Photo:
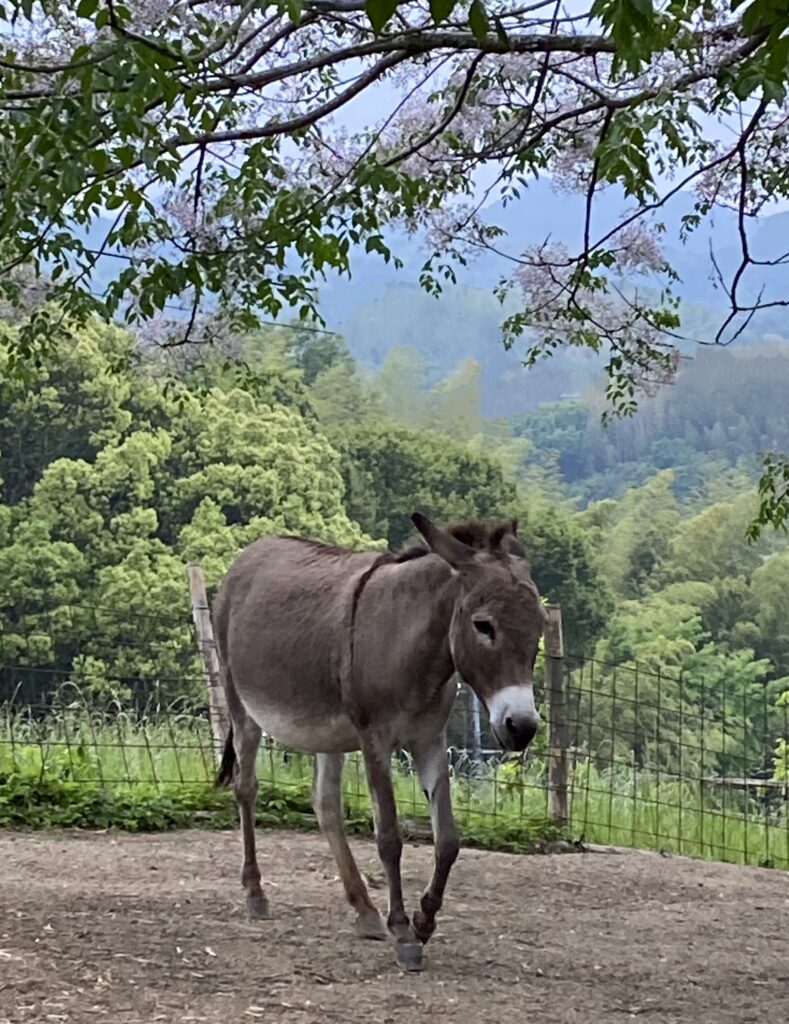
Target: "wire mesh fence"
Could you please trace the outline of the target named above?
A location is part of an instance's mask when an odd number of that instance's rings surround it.
[[[733,678],[711,686],[699,672],[674,675],[639,664],[616,664],[568,655],[549,672],[546,658],[537,662],[537,696],[547,724],[524,757],[501,753],[477,699],[461,685],[446,731],[455,811],[465,839],[492,847],[527,848],[539,837],[560,836],[582,843],[644,848],[789,869],[789,699],[781,700],[767,686]],[[12,821],[33,823],[42,801],[77,802],[82,792],[122,795],[127,804],[143,792],[149,802],[178,795],[206,815],[220,798],[212,789],[216,758],[203,669],[190,618],[71,606],[7,618],[0,634],[0,812],[13,803]],[[259,755],[260,802],[270,823],[309,818],[313,759],[265,740]],[[395,757],[394,774],[399,809],[406,825],[416,833],[429,831],[427,808],[406,750]],[[369,799],[360,757],[350,756],[343,789],[348,821],[369,824]]]

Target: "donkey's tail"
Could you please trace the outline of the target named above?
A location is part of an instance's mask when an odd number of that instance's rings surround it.
[[[234,766],[236,762],[236,755],[233,740],[233,728],[230,726],[225,744],[219,769],[215,779],[215,786],[219,787],[228,785],[232,782]]]

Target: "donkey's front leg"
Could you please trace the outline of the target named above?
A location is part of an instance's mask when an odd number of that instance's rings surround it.
[[[441,732],[436,738],[410,745],[422,788],[429,802],[434,840],[435,854],[434,872],[430,883],[421,899],[421,909],[414,914],[413,925],[417,936],[424,944],[428,941],[436,927],[435,917],[442,905],[444,892],[451,869],[459,854],[459,839],[452,810],[445,733]]]
[[[389,908],[387,925],[396,942],[396,951],[399,964],[407,970],[422,970],[422,947],[417,941],[404,907],[400,866],[403,845],[398,826],[396,805],[391,772],[391,750],[383,743],[371,737],[362,740],[362,749],[369,788],[372,798],[378,853],[387,877],[389,892]]]

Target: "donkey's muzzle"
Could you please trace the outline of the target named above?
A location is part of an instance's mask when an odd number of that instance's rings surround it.
[[[522,751],[526,749],[536,734],[539,726],[539,717],[535,716],[506,716],[504,723],[504,736],[499,736],[500,741],[507,749],[515,751]]]
[[[536,735],[541,720],[535,706],[531,683],[506,687],[495,693],[488,706],[491,724],[499,743],[506,751],[524,751]]]

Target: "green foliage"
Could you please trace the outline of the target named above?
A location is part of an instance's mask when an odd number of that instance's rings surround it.
[[[54,827],[115,828],[133,832],[191,827],[228,828],[237,818],[232,793],[211,788],[212,761],[206,755],[210,745],[205,721],[197,734],[194,722],[179,718],[158,721],[125,717],[122,727],[123,747],[112,719],[93,716],[84,731],[93,740],[79,752],[65,748],[62,717],[38,722],[34,734],[14,726],[15,746],[9,743],[10,719],[0,720],[0,827],[29,829]],[[548,823],[546,813],[546,763],[542,754],[525,764],[518,758],[482,766],[458,761],[452,771],[453,802],[464,845],[530,854],[561,835],[592,842],[613,843],[783,868],[789,865],[789,834],[780,821],[766,822],[758,807],[722,808],[696,783],[680,782],[622,766],[602,772],[592,763],[579,762],[575,771],[568,829],[564,833]],[[259,827],[315,828],[310,799],[312,759],[273,750],[260,755],[257,823]],[[373,834],[370,803],[360,759],[352,757],[346,770],[343,795],[347,830],[366,836]],[[411,821],[428,828],[427,808],[407,764],[395,761],[393,775],[397,802],[407,835]],[[176,764],[183,782],[164,782]],[[79,732],[79,715],[71,717],[70,732]],[[135,759],[138,750],[149,751],[150,757]]]
[[[340,543],[359,543],[363,537],[348,520],[343,507],[339,458],[316,428],[286,408],[264,404],[247,391],[213,389],[201,397],[185,395],[172,424],[173,452],[162,473],[162,528],[165,536],[173,539],[188,558],[199,558],[202,539],[201,527],[208,516],[214,550],[223,543],[233,553],[254,537],[273,532],[298,532]],[[212,579],[227,567],[227,561],[209,566]]]
[[[599,19],[606,28],[610,30],[617,49],[615,67],[623,67],[630,72],[638,72],[651,54],[657,42],[658,28],[659,23],[651,0],[596,0],[591,9],[591,15]]]
[[[586,841],[625,847],[644,848],[688,856],[785,869],[789,861],[789,833],[780,817],[765,818],[764,808],[746,800],[738,807],[724,797],[711,795],[711,787],[695,782],[674,780],[663,775],[646,773],[624,766],[602,773],[589,763],[581,767],[571,802],[571,819],[585,822],[583,837]]]
[[[398,0],[366,0],[365,7],[367,13],[374,31],[381,32],[385,27],[398,7]],[[431,13],[433,10],[433,5],[431,5]]]
[[[34,722],[8,715],[0,721],[0,827],[25,828],[69,827],[108,828],[143,831],[190,827],[226,828],[236,822],[235,802],[230,791],[211,788],[213,767],[206,720],[174,714],[152,718],[98,713],[80,705]],[[546,820],[542,794],[534,792],[527,806],[523,806],[524,768],[518,761],[503,775],[510,780],[510,791],[500,800],[498,772],[494,769],[464,794],[456,793],[458,819],[465,841],[471,845],[531,852],[536,838],[555,834]],[[312,757],[264,749],[258,762],[259,787],[256,816],[259,827],[315,828],[311,802]],[[352,758],[345,775],[343,799],[347,830],[371,836],[373,825],[370,802],[360,759]],[[395,788],[401,813],[426,824],[427,810],[423,797],[416,797],[408,764],[394,763]],[[458,778],[456,790],[468,782]]]
[[[0,776],[0,828],[47,828],[118,829],[131,832],[161,831],[207,825],[226,829],[235,823],[235,808],[225,793],[216,794],[204,785],[196,787],[173,786],[159,787],[141,784],[126,792],[108,791],[98,786],[14,772],[7,777]]]
[[[0,506],[0,624],[5,662],[53,670],[53,679],[70,678],[89,691],[128,700],[143,679],[173,697],[201,684],[190,637],[184,565],[190,558],[202,562],[210,584],[215,583],[240,548],[253,538],[276,531],[300,533],[352,545],[370,541],[344,511],[341,458],[322,434],[297,369],[273,361],[276,350],[251,342],[250,386],[229,369],[215,364],[189,371],[184,382],[168,389],[157,364],[142,363],[127,337],[116,330],[91,326],[69,347],[59,348],[25,390],[12,380],[0,395],[0,472],[7,504]],[[135,623],[149,646],[124,642],[130,625]],[[9,352],[0,346],[0,362]]]
[[[479,436],[483,430],[483,422],[480,410],[482,365],[476,360],[469,358],[463,360],[445,377],[428,386],[429,375],[425,361],[416,349],[408,345],[398,345],[390,348],[373,382],[374,394],[381,411],[388,417],[411,428],[426,427],[462,441],[469,441]]]
[[[601,426],[599,417],[605,403],[599,382],[583,399],[543,403],[535,411],[511,419],[513,433],[532,442],[528,464],[557,467],[568,492],[586,501],[617,496],[662,469],[674,469],[672,488],[678,499],[691,504],[697,498],[705,507],[713,497],[712,488],[721,487],[721,501],[752,486],[759,472],[755,453],[768,447],[789,447],[789,416],[783,396],[789,391],[789,356],[783,345],[752,345],[738,354],[727,350],[700,350],[679,372],[675,383],[642,400],[636,415]],[[772,501],[768,518],[772,521],[781,505],[780,462],[775,460],[763,482],[762,501]]]
[[[569,400],[562,402],[542,404],[537,411],[514,418],[512,422],[512,429],[515,437],[526,437],[531,443],[533,452],[538,454],[543,464],[555,459],[564,480],[571,483],[586,475],[588,457],[586,445],[587,439],[586,433],[592,416],[591,410],[579,400]]]
[[[8,372],[9,345],[0,345],[0,444],[2,499],[10,505],[29,495],[46,467],[59,458],[91,458],[110,440],[128,429],[132,420],[130,408],[131,377],[120,372],[113,372],[113,365],[120,366],[132,359],[131,338],[120,331],[90,323],[45,366],[38,367],[33,376],[22,380]]]
[[[542,595],[550,602],[557,603],[562,607],[566,651],[574,658],[580,658],[604,632],[613,608],[613,596],[597,563],[592,545],[575,517],[564,511],[558,504],[535,500],[532,494],[532,501],[522,499],[516,510],[519,518],[518,532],[526,548],[534,579]]]
[[[613,593],[614,605],[590,663],[576,672],[580,740],[601,766],[612,759],[694,778],[705,773],[747,776],[767,770],[785,725],[773,710],[775,697],[784,689],[789,666],[784,624],[789,613],[785,599],[786,547],[777,537],[760,539],[758,546],[747,543],[746,526],[753,513],[754,496],[748,491],[694,513],[675,498],[673,471],[664,469],[617,500],[595,502],[573,517],[597,555],[597,568]]]
[[[342,367],[349,371],[354,369],[354,361],[343,338],[338,335],[325,332],[310,331],[308,327],[301,330],[296,327],[288,345],[289,351],[298,367],[302,372],[304,383],[307,387],[313,387],[320,375],[334,368]]]
[[[744,624],[738,619],[727,632],[740,644],[713,642],[704,627],[704,609],[708,615],[721,595],[710,584],[676,584],[641,600],[622,602],[609,622],[605,638],[598,642],[593,663],[580,670],[575,684],[582,699],[578,719],[586,724],[585,744],[606,761],[612,757],[695,777],[706,773],[748,775],[768,762],[775,735],[780,734],[783,723],[771,710],[775,694],[785,687],[786,679],[775,678],[775,668],[767,658],[757,659],[736,631]],[[589,672],[593,673],[594,687],[590,686]]]
[[[639,832],[641,844],[654,845],[666,821],[652,777],[785,771],[785,712],[778,700],[789,684],[786,598],[787,548],[778,536],[749,545],[744,535],[755,505],[741,469],[740,421],[752,422],[742,402],[724,426],[703,390],[694,416],[670,403],[626,440],[614,434],[605,461],[631,452],[637,485],[577,512],[562,496],[563,480],[589,472],[587,447],[595,437],[594,401],[558,403],[521,420],[514,435],[480,417],[479,365],[467,360],[452,374],[432,382],[416,352],[398,349],[373,381],[364,379],[337,338],[314,332],[258,333],[202,362],[185,358],[173,376],[117,331],[92,326],[48,360],[23,389],[11,380],[0,394],[0,480],[0,631],[8,680],[19,701],[49,706],[45,722],[15,723],[15,745],[0,743],[0,759],[11,749],[15,760],[0,769],[0,823],[99,825],[108,821],[132,829],[227,823],[234,813],[227,796],[175,782],[207,782],[213,761],[205,735],[185,753],[203,683],[188,623],[184,561],[200,560],[212,586],[244,543],[272,531],[296,532],[351,545],[403,544],[413,536],[410,516],[416,507],[441,520],[516,516],[540,591],[563,606],[567,649],[573,667],[581,770],[620,807],[609,833]],[[527,768],[509,761],[455,781],[464,836],[479,845],[526,849],[546,830],[543,751],[538,744]],[[300,762],[280,760],[263,775],[261,821],[303,827],[309,808],[309,779]],[[649,470],[660,444],[666,462],[713,444],[731,469],[728,475],[704,467],[697,491],[679,481],[684,468]],[[345,787],[351,828],[369,832],[370,810],[357,781]],[[708,811],[676,783],[703,851]],[[412,778],[398,774],[398,797],[421,819],[426,809],[414,803]],[[769,409],[754,430],[774,429],[784,422]],[[162,710],[175,699],[192,698],[182,716]],[[98,717],[82,718],[70,706],[85,698]],[[770,356],[769,371],[782,380],[783,362]],[[573,827],[596,820],[578,810]],[[741,822],[743,841],[760,843]]]
[[[321,424],[331,437],[334,429],[344,424],[363,421],[366,417],[379,414],[379,406],[375,396],[360,378],[355,367],[349,367],[342,363],[336,363],[318,374],[311,389],[311,399]]]
[[[764,631],[756,624],[760,613],[760,598],[747,577],[738,575],[714,579],[711,584],[703,584],[704,589],[696,602],[701,611],[703,628],[721,650],[736,650],[740,648],[756,648],[761,656],[764,652],[763,641],[766,637]],[[782,674],[781,666],[774,663],[776,669]],[[785,667],[789,671],[789,661]]]
[[[467,446],[432,431],[415,431],[391,422],[374,420],[345,428],[335,441],[342,451],[348,513],[368,535],[386,537],[390,546],[397,548],[413,535],[412,512],[417,509],[440,521],[454,521],[471,518],[493,518],[505,516],[515,503],[515,487],[505,479],[497,461],[485,455],[473,453]]]
[[[758,637],[755,644],[761,656],[770,658],[778,675],[789,675],[789,589],[786,584],[789,579],[789,549],[771,555],[753,573],[750,589],[753,599],[752,617],[758,628]]]
[[[789,43],[786,38],[789,27],[789,15],[783,0],[732,0],[732,11],[743,9],[743,27],[749,34],[763,38],[763,45],[739,71],[735,81],[734,92],[740,100],[745,100],[757,91],[767,98],[782,102],[786,96],[787,77],[789,73]]]
[[[667,557],[671,538],[680,521],[680,508],[672,491],[673,471],[666,470],[649,479],[640,487],[628,490],[619,502],[604,502],[591,505],[578,516],[580,525],[593,531],[600,556],[601,570],[615,592],[625,597],[635,597],[642,593],[647,582]]]
[[[776,707],[784,723],[784,736],[779,739],[775,749],[773,779],[789,783],[789,689],[779,696]]]
[[[423,358],[417,350],[410,346],[394,346],[389,351],[375,379],[376,388],[380,397],[382,413],[412,428],[427,425],[428,416],[424,391],[426,384],[426,369]]]
[[[435,428],[452,437],[467,441],[478,435],[482,431],[483,425],[479,411],[481,392],[480,384],[481,364],[474,360],[469,359],[462,362],[451,375],[436,384],[429,393],[427,399],[429,421]]]
[[[694,516],[684,521],[671,542],[671,572],[680,578],[699,579],[713,579],[720,576],[733,576],[752,573],[780,540],[766,537],[757,545],[749,544],[746,535],[746,528],[753,514],[755,504],[752,494],[746,493],[731,501],[713,504]]]
[[[763,470],[759,482],[758,489],[760,500],[759,508],[748,528],[749,538],[754,541],[758,539],[764,527],[769,524],[775,528],[786,532],[789,519],[789,457],[778,452],[765,455],[763,459]]]
[[[285,406],[313,425],[316,417],[313,401],[304,380],[304,371],[299,360],[301,332],[292,327],[286,330],[272,329],[265,332],[253,332],[241,339],[234,339],[227,352],[209,350],[200,361],[195,359],[188,348],[183,352],[182,365],[169,387],[169,393],[180,402],[179,385],[187,391],[199,394],[214,388],[226,391],[241,389],[250,393],[259,402],[272,406]],[[167,365],[163,359],[154,357],[149,361],[152,369],[158,376]]]

